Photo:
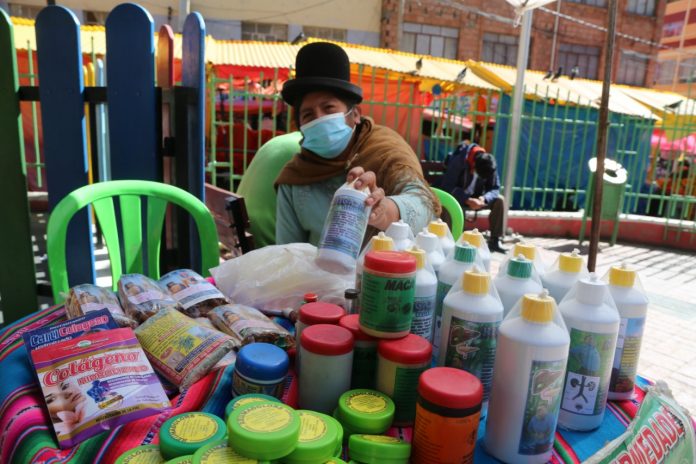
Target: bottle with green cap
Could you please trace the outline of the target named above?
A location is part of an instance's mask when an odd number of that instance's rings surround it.
[[[649,301],[635,270],[629,269],[625,263],[620,266],[612,266],[605,277],[609,284],[609,291],[617,307],[621,320],[617,344],[613,364],[613,370],[610,383],[608,398],[612,400],[631,399],[634,395],[635,377],[636,375]]]
[[[212,414],[201,412],[188,412],[172,417],[164,422],[159,432],[160,449],[162,456],[166,459],[172,459],[181,456],[192,454],[202,446],[223,439],[227,432],[226,426],[223,420]]]
[[[436,302],[437,286],[437,278],[433,269],[426,259],[426,254],[424,250],[414,245],[406,251],[416,258],[416,283],[413,307],[413,317],[411,325],[411,333],[421,336],[430,342],[432,341],[433,328],[432,328]]]
[[[356,434],[351,436],[349,442],[349,453],[351,460],[358,463],[371,464],[408,464],[411,453],[411,444],[397,438],[389,436],[379,435]]]
[[[504,462],[546,463],[550,458],[553,446],[569,349],[570,337],[554,301],[544,289],[540,294],[526,294],[505,318],[499,327],[493,376],[484,441],[486,452]]]
[[[160,453],[160,448],[156,445],[143,445],[130,450],[124,453],[116,460],[116,464],[161,464],[165,462],[165,460]]]
[[[476,228],[472,229],[474,230],[464,231],[458,241],[466,241],[477,249],[477,256],[486,272],[490,272],[491,253],[485,240],[482,233]]]
[[[490,280],[490,274],[476,267],[464,273],[458,286],[453,286],[444,301],[441,338],[442,343],[437,366],[453,367],[464,370],[476,376],[483,384],[483,408],[484,414],[491,386],[496,350],[497,330],[503,318],[503,306]]]
[[[561,253],[556,262],[546,273],[541,275],[541,280],[544,287],[548,290],[550,295],[560,304],[562,300],[579,279],[588,277],[588,273],[583,259],[580,255],[579,249],[574,249],[569,253]]]
[[[546,266],[536,245],[523,241],[515,244],[508,255],[510,258],[518,256],[521,254],[529,260],[533,262],[534,272],[539,276],[540,276],[546,273]]]
[[[228,441],[231,448],[236,452],[243,456],[259,460],[277,460],[290,454],[297,445],[300,433],[300,415],[294,410],[283,403],[263,402],[249,404],[233,410],[228,419]]]
[[[307,410],[297,410],[301,421],[299,439],[296,448],[288,455],[281,459],[284,464],[313,464],[323,462],[334,457],[337,449],[337,444],[342,436],[342,430],[340,424],[333,418],[324,414]]]
[[[533,272],[533,262],[520,253],[519,255],[505,262],[494,280],[494,284],[503,305],[505,316],[509,313],[512,308],[520,299],[524,294],[531,293],[539,293],[543,288],[540,280],[537,274]]]

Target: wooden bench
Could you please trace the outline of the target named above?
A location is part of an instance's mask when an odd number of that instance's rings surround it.
[[[254,249],[255,247],[252,234],[248,232],[249,226],[249,220],[245,204],[244,198],[231,192],[207,183],[205,185],[205,201],[206,205],[214,217],[217,228],[219,240],[230,252],[232,257],[236,257]]]

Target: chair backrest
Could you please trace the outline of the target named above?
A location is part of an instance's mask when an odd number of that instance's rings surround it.
[[[214,220],[206,206],[193,195],[177,187],[156,182],[139,180],[118,180],[87,185],[72,192],[58,203],[50,216],[47,228],[47,249],[49,273],[55,302],[60,303],[69,289],[66,261],[66,234],[70,220],[76,212],[88,205],[92,205],[105,240],[110,262],[114,289],[122,273],[144,273],[142,224],[142,197],[147,197],[145,246],[147,250],[147,275],[157,280],[160,276],[159,261],[162,232],[168,203],[176,204],[191,214],[197,226],[201,247],[202,274],[207,275],[210,269],[219,263],[218,237]],[[121,232],[125,270],[122,265],[120,243],[113,197],[118,197],[120,213],[122,228]]]
[[[458,201],[449,193],[434,187],[431,187],[432,191],[436,194],[443,208],[449,215],[451,222],[451,231],[454,238],[456,240],[460,237],[463,231],[464,223],[464,213],[462,208]]]

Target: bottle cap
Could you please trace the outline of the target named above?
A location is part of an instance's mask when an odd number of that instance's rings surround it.
[[[358,462],[373,463],[404,463],[408,462],[411,452],[411,444],[391,436],[375,435],[357,434],[351,436],[349,440],[349,447],[351,459]]]
[[[156,445],[143,445],[130,450],[124,453],[116,460],[116,464],[159,464],[164,462],[160,453],[159,447]]]
[[[465,271],[462,277],[462,289],[469,294],[479,295],[483,295],[488,293],[490,285],[490,275],[484,271],[480,271],[475,265],[471,270]]]
[[[297,410],[300,417],[300,433],[297,447],[287,456],[283,458],[283,462],[288,464],[322,463],[334,456],[340,427],[334,419],[324,414],[307,410]]]
[[[432,346],[427,340],[420,336],[413,334],[409,334],[402,338],[393,340],[385,339],[380,340],[378,346],[378,351],[379,355],[388,360],[396,363],[405,364],[421,364],[430,361],[432,354]]]
[[[473,246],[477,248],[481,247],[483,244],[483,236],[476,228],[469,231],[464,231],[461,236],[461,240],[467,241]]]
[[[435,367],[425,371],[420,376],[417,389],[419,397],[430,403],[447,408],[458,409],[465,409],[474,408],[481,405],[483,394],[483,388],[479,379],[474,375],[463,370],[449,367]]]
[[[521,254],[516,257],[510,259],[508,263],[507,274],[512,277],[521,278],[526,279],[531,277],[532,271],[532,261],[526,259],[524,255]]]
[[[308,292],[309,293],[305,293],[303,297],[303,301],[306,303],[316,302],[318,300],[318,296],[316,293]]]
[[[383,433],[391,426],[395,410],[395,406],[393,400],[383,393],[375,390],[367,389],[354,389],[343,393],[339,398],[338,405],[335,415],[336,419],[343,424],[348,431],[360,433]]]
[[[534,261],[536,254],[536,246],[532,244],[524,242],[520,242],[515,244],[513,254],[515,257],[521,254],[529,260]]]
[[[636,272],[633,270],[629,269],[625,263],[622,263],[620,267],[618,266],[612,266],[609,271],[609,283],[612,285],[624,287],[633,287],[635,282]]]
[[[322,324],[337,324],[341,317],[345,316],[345,310],[339,306],[334,304],[323,302],[314,302],[310,303],[306,303],[300,307],[298,319],[301,322],[307,325]]]
[[[399,220],[390,224],[387,229],[386,234],[387,235],[395,240],[399,240],[408,239],[409,236],[410,226],[401,220]]]
[[[256,464],[260,462],[256,459],[252,459],[242,456],[233,450],[229,445],[228,440],[223,439],[217,442],[204,446],[194,453],[192,463],[195,464],[217,464],[221,463],[238,464]]]
[[[435,251],[437,249],[439,242],[438,236],[428,231],[425,227],[423,231],[418,233],[416,237],[416,244],[428,253]]]
[[[302,347],[306,350],[310,352],[322,355],[334,356],[348,353],[353,350],[354,341],[352,333],[347,329],[337,325],[321,324],[316,324],[308,327],[301,332],[300,342]]]
[[[539,323],[548,323],[553,319],[554,303],[554,299],[549,295],[547,290],[545,289],[539,294],[525,294],[522,299],[521,304],[521,316],[526,320]]]
[[[235,370],[240,374],[249,378],[261,381],[270,381],[280,379],[287,375],[289,364],[289,358],[286,351],[272,344],[266,343],[258,342],[243,346],[238,352],[235,366]]]
[[[227,429],[223,420],[212,414],[201,412],[188,412],[172,417],[164,422],[159,432],[160,450],[162,457],[169,459],[192,454],[201,447],[207,444],[223,439],[227,433]]]
[[[426,257],[426,252],[422,249],[421,249],[416,246],[414,246],[405,251],[407,252],[416,258],[416,269],[419,270],[423,269],[425,267]]]
[[[347,300],[353,299],[357,299],[360,293],[358,289],[350,288],[345,290],[344,294],[344,298]]]
[[[285,404],[267,402],[269,403],[255,403],[244,406],[232,411],[227,423],[229,432],[228,436],[229,444],[236,452],[244,456],[260,460],[276,460],[288,455],[296,448],[300,433],[300,418],[297,412]]]
[[[559,257],[559,270],[568,273],[578,273],[582,270],[583,260],[579,253],[579,249],[575,249],[570,253],[562,253]]]
[[[435,221],[431,221],[428,225],[428,230],[432,233],[439,237],[444,237],[447,235],[448,227],[446,223],[440,219]]]
[[[600,305],[604,302],[605,293],[607,290],[607,283],[598,278],[598,276],[593,272],[586,278],[580,279],[577,284],[576,298],[579,302],[590,305]]]
[[[274,402],[281,402],[278,398],[268,395],[259,393],[251,393],[247,394],[240,395],[234,398],[226,405],[225,412],[225,418],[227,419],[232,411],[237,408],[248,404],[267,401]]]
[[[454,255],[454,259],[457,261],[467,263],[471,263],[475,262],[476,254],[478,249],[473,246],[467,241],[463,241],[455,244]]]
[[[372,269],[379,272],[392,273],[410,273],[416,271],[416,258],[408,253],[393,251],[371,251],[366,254],[364,264],[365,268]]]
[[[392,237],[385,235],[384,232],[379,232],[378,235],[371,237],[371,251],[385,251],[394,249],[394,242]]]
[[[339,322],[339,326],[343,327],[349,330],[353,335],[355,341],[370,341],[377,342],[377,339],[367,334],[360,329],[359,322],[359,314],[350,314],[352,315],[347,315],[341,318]]]

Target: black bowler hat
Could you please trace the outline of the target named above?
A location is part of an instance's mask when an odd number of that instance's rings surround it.
[[[307,93],[320,90],[327,90],[355,100],[359,103],[363,100],[362,89],[350,82],[350,63],[347,54],[340,46],[325,42],[315,42],[303,46],[297,53],[295,66],[296,72],[295,78],[285,82],[281,94],[286,103],[296,107]]]

